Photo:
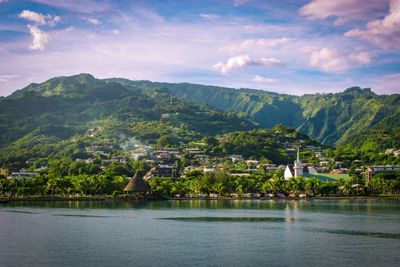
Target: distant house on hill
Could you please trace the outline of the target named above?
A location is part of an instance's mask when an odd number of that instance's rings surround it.
[[[178,172],[176,168],[172,165],[162,164],[157,165],[159,166],[154,167],[148,171],[144,177],[145,180],[151,179],[155,177],[172,178],[177,178],[178,176]]]
[[[39,175],[39,173],[33,172],[12,172],[10,176],[8,177],[11,178],[19,179],[28,178],[32,178],[38,175]]]
[[[378,165],[376,166],[370,166],[366,168],[365,173],[365,181],[369,181],[372,180],[373,176],[373,174],[380,172],[393,172],[400,171],[400,165]]]

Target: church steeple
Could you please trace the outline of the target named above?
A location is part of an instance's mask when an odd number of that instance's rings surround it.
[[[295,174],[294,177],[302,176],[303,174],[303,165],[301,161],[300,162],[300,157],[299,148],[298,146],[297,154],[297,158],[295,162],[294,163],[294,170]]]
[[[298,146],[297,153],[297,162],[300,163],[301,163],[300,158],[299,148]]]

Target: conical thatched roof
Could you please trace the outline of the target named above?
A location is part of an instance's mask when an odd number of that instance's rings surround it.
[[[124,189],[123,191],[126,192],[147,192],[149,188],[149,186],[144,181],[142,177],[136,172],[127,185]]]

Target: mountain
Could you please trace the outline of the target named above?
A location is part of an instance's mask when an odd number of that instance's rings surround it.
[[[158,138],[162,136],[168,136],[176,142],[188,142],[205,136],[255,128],[255,124],[247,118],[240,118],[232,113],[223,112],[209,106],[194,103],[172,96],[167,90],[159,89],[145,89],[121,83],[96,79],[87,73],[74,76],[53,78],[41,84],[32,84],[23,89],[17,91],[8,97],[0,99],[0,163],[12,161],[19,165],[30,158],[43,156],[60,151],[66,146],[70,145],[70,153],[74,155],[74,146],[83,146],[87,139],[82,139],[80,145],[75,142],[82,136],[88,136],[93,132],[97,135],[101,135],[112,144],[117,145],[134,136],[144,143],[155,144]]]
[[[118,82],[127,83],[143,88],[151,88],[166,89],[175,96],[211,106],[224,111],[234,112],[241,116],[250,118],[257,122],[261,127],[270,128],[277,124],[281,123],[287,127],[295,128],[301,132],[319,140],[326,145],[337,145],[349,143],[360,134],[364,135],[379,130],[391,130],[400,128],[400,95],[376,95],[369,88],[364,89],[357,87],[350,88],[341,93],[317,94],[311,94],[300,96],[273,93],[259,90],[245,89],[237,89],[182,83],[158,83],[147,81],[124,81],[117,79],[110,79]]]
[[[7,97],[0,98],[0,162],[15,161],[21,162],[35,156],[57,153],[67,147],[70,154],[78,156],[81,150],[78,146],[83,146],[87,140],[79,137],[100,134],[107,140],[117,145],[134,136],[140,141],[149,144],[155,144],[160,137],[165,136],[164,140],[186,143],[203,137],[258,128],[271,128],[278,124],[297,129],[301,133],[318,140],[326,145],[336,145],[345,147],[348,152],[359,148],[367,153],[382,153],[387,148],[400,148],[399,134],[400,124],[400,95],[376,95],[369,89],[354,87],[339,93],[321,94],[311,94],[300,96],[273,93],[260,90],[238,89],[183,83],[163,83],[147,81],[133,81],[119,78],[97,79],[88,73],[67,77],[56,77],[39,84],[31,84]],[[359,157],[356,152],[353,157]]]

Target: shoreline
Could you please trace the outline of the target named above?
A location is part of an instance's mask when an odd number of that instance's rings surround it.
[[[114,197],[101,196],[97,197],[36,197],[0,198],[0,204],[4,203],[19,202],[63,202],[72,201],[87,202],[91,201],[106,202],[127,202],[150,201],[162,201],[177,200],[181,201],[194,200],[217,201],[224,200],[222,201],[231,200],[262,200],[260,201],[269,200],[280,200],[278,201],[287,200],[354,200],[400,200],[400,196],[344,196],[308,197],[304,198],[294,197],[278,198],[276,197],[272,198],[268,198],[262,197],[258,198],[238,197],[234,198],[230,197],[220,197],[216,198],[204,197],[180,198],[176,198],[172,197],[168,198],[136,198],[128,196],[124,197]]]

